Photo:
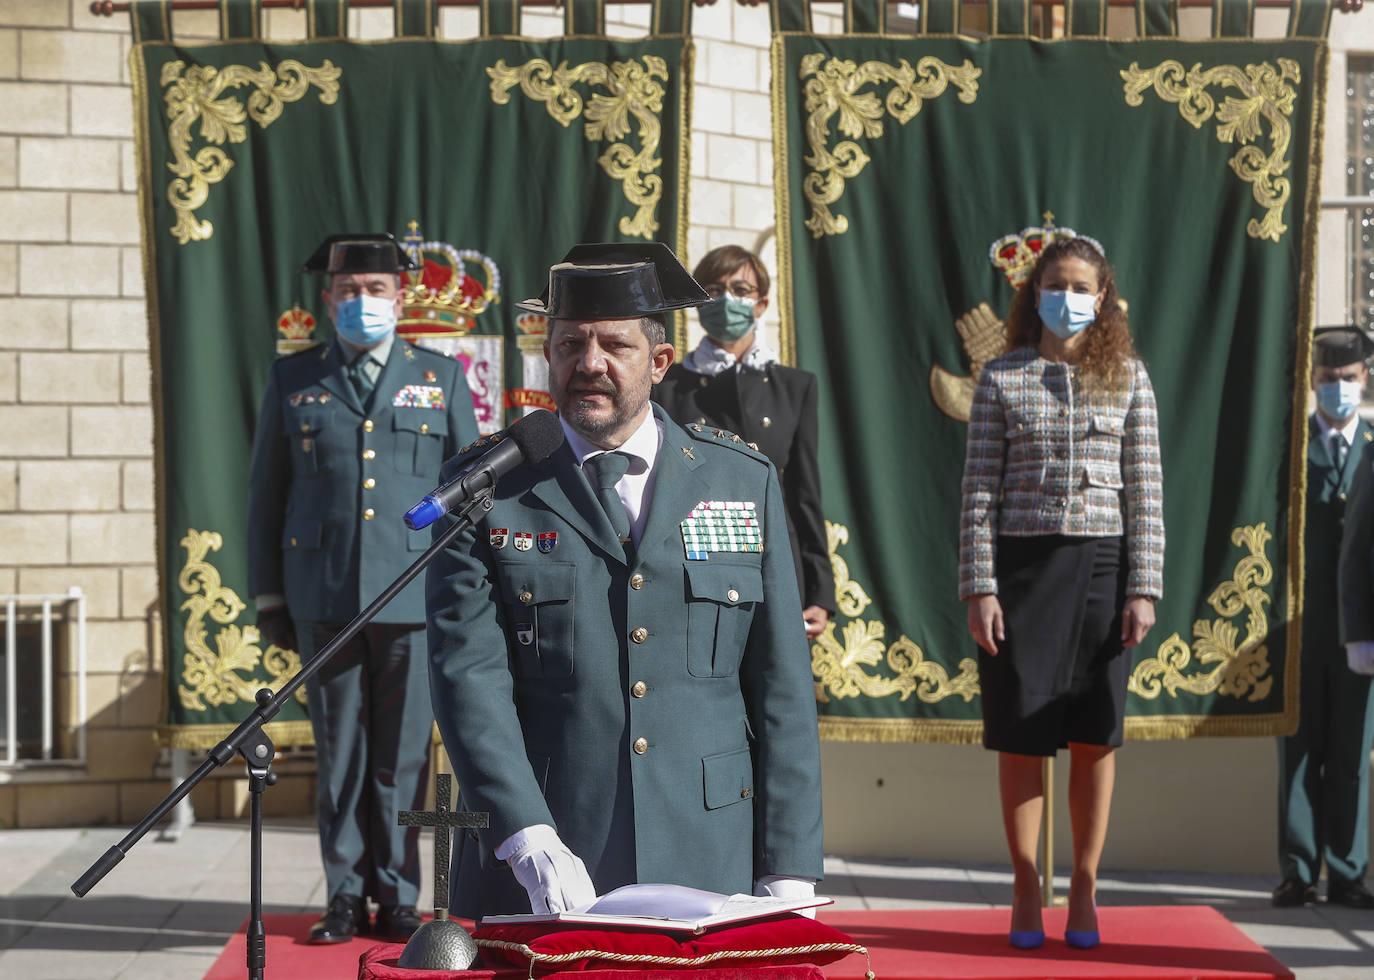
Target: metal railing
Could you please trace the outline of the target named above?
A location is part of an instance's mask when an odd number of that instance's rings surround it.
[[[87,668],[86,623],[86,598],[81,588],[74,586],[65,594],[0,595],[5,614],[4,647],[4,755],[0,767],[14,767],[36,763],[84,763],[86,758]],[[21,653],[19,630],[21,620],[26,623],[38,622],[40,650],[38,690],[23,692],[28,703],[38,700],[40,715],[37,758],[20,758],[19,704],[19,661]],[[75,717],[61,719],[74,733],[73,749],[64,755],[56,755],[58,722],[54,709],[56,685],[55,679],[54,626],[58,621],[67,625],[69,662],[74,661],[75,669],[71,675],[75,688]]]

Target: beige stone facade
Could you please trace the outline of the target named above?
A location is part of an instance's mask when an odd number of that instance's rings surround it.
[[[0,0],[0,593],[60,594],[79,586],[88,602],[87,761],[85,767],[0,767],[0,827],[133,822],[167,791],[169,777],[153,737],[161,698],[163,661],[156,610],[151,368],[144,302],[128,60],[130,40],[126,16],[94,17],[86,0]],[[1275,755],[1271,738],[1132,745],[1122,755],[1122,775],[1108,861],[1120,867],[1156,867],[1190,861],[1215,870],[1272,870]],[[773,194],[767,9],[723,1],[695,9],[697,50],[687,262],[726,241],[759,247],[772,265]],[[843,853],[1001,861],[993,759],[979,749],[961,746],[825,745],[827,848]],[[1345,51],[1374,52],[1374,6],[1334,19],[1325,176],[1337,194],[1343,182]],[[1340,228],[1323,224],[1318,318],[1343,316]],[[242,814],[246,790],[233,765],[193,795],[202,818]],[[287,764],[266,802],[270,813],[309,812],[314,785],[309,767]],[[392,28],[389,10],[354,11],[349,30],[354,37],[386,37]],[[213,12],[176,13],[177,39],[208,39],[216,29]],[[290,41],[305,36],[302,13],[273,10],[267,20],[269,38]],[[477,33],[476,9],[444,8],[440,34],[460,38]],[[643,33],[648,8],[620,5],[611,8],[612,33]],[[546,14],[527,17],[528,34],[557,35],[562,20]],[[840,6],[817,18],[818,31],[838,31]],[[62,710],[74,715],[76,699],[70,683],[60,684]],[[1265,31],[1281,30],[1284,14],[1260,11]],[[1187,11],[1194,32],[1206,32],[1207,12]],[[777,341],[770,310],[769,340]]]

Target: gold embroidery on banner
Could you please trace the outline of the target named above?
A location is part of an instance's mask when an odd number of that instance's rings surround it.
[[[205,711],[212,707],[244,701],[252,703],[257,690],[265,686],[278,691],[302,666],[298,653],[271,645],[264,651],[257,646],[261,638],[256,626],[239,627],[233,624],[246,606],[233,590],[223,586],[219,571],[205,559],[210,550],[220,550],[223,536],[215,532],[189,530],[180,543],[189,556],[177,579],[180,589],[190,597],[179,607],[189,613],[183,635],[186,651],[178,694],[182,708],[189,711]],[[206,618],[225,627],[215,634],[213,651],[207,644]],[[259,663],[272,680],[264,682],[253,674]],[[303,686],[293,696],[301,704],[307,703]]]
[[[862,136],[871,140],[882,136],[884,108],[902,125],[918,114],[925,100],[939,97],[952,82],[959,90],[958,100],[968,105],[976,101],[980,71],[967,59],[957,68],[930,56],[921,58],[914,69],[905,58],[895,67],[876,61],[857,63],[813,53],[801,58],[799,75],[805,82],[806,137],[812,153],[802,159],[811,170],[803,179],[803,194],[811,206],[811,217],[804,223],[815,238],[846,233],[849,220],[843,215],[833,215],[828,207],[843,195],[845,181],[859,175],[871,158],[853,141]],[[875,92],[859,92],[863,85],[883,82],[894,83],[881,104]],[[830,119],[838,113],[837,129],[846,139],[827,149]]]
[[[932,397],[938,408],[949,417],[965,422],[969,421],[975,388],[984,363],[1006,352],[1008,340],[1004,323],[985,301],[955,320],[955,327],[961,338],[970,363],[969,375],[964,376],[956,375],[937,364],[932,366],[929,381]]]
[[[1251,219],[1246,226],[1250,237],[1278,241],[1287,228],[1281,217],[1291,193],[1291,181],[1282,175],[1288,170],[1291,145],[1291,117],[1297,92],[1290,83],[1300,83],[1300,69],[1297,61],[1278,57],[1278,69],[1267,63],[1238,67],[1225,64],[1203,71],[1199,62],[1186,72],[1180,62],[1168,59],[1153,69],[1141,69],[1135,61],[1119,74],[1125,80],[1124,93],[1127,106],[1141,106],[1143,91],[1152,87],[1161,99],[1178,104],[1181,116],[1197,129],[1215,115],[1218,122],[1217,139],[1224,143],[1240,143],[1240,148],[1229,162],[1236,175],[1252,185],[1253,198],[1267,211],[1262,221]],[[1213,84],[1236,88],[1242,97],[1226,96],[1219,107],[1205,89]],[[1255,143],[1261,135],[1261,122],[1269,122],[1271,151],[1268,155]]]
[[[1273,568],[1264,551],[1271,536],[1264,523],[1236,528],[1231,535],[1232,544],[1246,547],[1250,553],[1236,564],[1232,580],[1221,583],[1206,600],[1222,619],[1195,621],[1193,629],[1197,662],[1201,665],[1215,664],[1210,671],[1185,675],[1194,653],[1175,631],[1161,644],[1157,657],[1144,660],[1134,668],[1127,690],[1152,701],[1163,691],[1175,698],[1180,690],[1195,695],[1213,694],[1259,701],[1269,696],[1273,684],[1265,639],[1270,628],[1264,606],[1272,600],[1262,589],[1272,581]],[[1238,627],[1229,621],[1248,610],[1245,639],[1238,644]]]
[[[656,79],[668,80],[667,62],[661,57],[645,55],[641,61],[616,62],[609,65],[591,62],[569,68],[565,60],[555,69],[545,59],[534,59],[519,67],[507,66],[503,59],[488,69],[492,102],[501,106],[510,102],[509,90],[518,84],[528,98],[545,103],[548,114],[565,127],[585,113],[584,135],[590,142],[613,141],[597,161],[610,177],[621,182],[625,197],[638,208],[633,217],[622,216],[618,226],[621,234],[651,239],[660,226],[654,215],[663,192],[663,177],[656,172],[663,162],[657,155],[661,138],[661,122],[664,88]],[[573,87],[578,83],[603,86],[610,94],[593,93],[587,103]],[[641,147],[637,152],[622,140],[630,133],[632,118],[637,124]]]
[[[337,101],[341,71],[326,59],[319,68],[309,68],[298,61],[288,59],[274,70],[264,61],[255,69],[235,64],[222,69],[201,65],[186,66],[181,60],[165,63],[159,80],[164,89],[174,161],[167,166],[175,176],[168,188],[167,197],[178,217],[171,231],[181,245],[213,236],[212,222],[197,219],[193,211],[207,202],[211,185],[224,179],[234,163],[219,146],[225,142],[240,143],[246,139],[245,115],[264,129],[281,115],[285,103],[299,101],[313,84],[320,89],[319,101],[327,105]],[[255,87],[244,105],[232,97],[222,97],[225,90],[246,84]],[[191,127],[199,118],[201,138],[210,144],[191,154]]]
[[[883,622],[855,619],[871,601],[861,586],[849,578],[847,565],[837,553],[839,545],[848,542],[848,528],[826,521],[832,566],[835,572],[837,605],[841,613],[852,619],[843,626],[842,639],[836,635],[837,623],[832,620],[812,643],[811,651],[816,697],[819,702],[862,696],[876,698],[896,694],[905,702],[914,692],[919,700],[931,704],[955,695],[967,702],[979,693],[976,661],[967,657],[959,663],[960,674],[951,680],[947,671],[939,664],[926,660],[922,649],[903,634],[888,647],[884,643],[886,629]],[[884,662],[892,677],[866,671]]]

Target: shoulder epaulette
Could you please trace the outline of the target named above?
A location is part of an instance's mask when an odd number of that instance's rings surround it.
[[[756,443],[746,441],[739,435],[724,429],[699,423],[692,423],[683,427],[696,439],[702,442],[724,445],[766,462],[769,460]]]
[[[466,455],[474,450],[483,449],[496,444],[502,441],[506,438],[506,430],[501,430],[478,439],[459,449],[455,454],[454,458],[461,457]]]

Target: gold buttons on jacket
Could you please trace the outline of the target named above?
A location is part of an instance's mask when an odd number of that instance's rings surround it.
[[[765,415],[761,420],[761,425],[766,428],[771,426],[772,422],[771,418]]]
[[[376,454],[375,450],[371,449],[366,449],[362,454],[362,458],[365,460],[371,460],[375,458]]]
[[[648,634],[647,629],[641,626],[634,629],[631,634],[631,637],[634,642],[642,644],[647,640]]]
[[[729,602],[734,603],[739,601],[740,596],[737,590],[733,589],[728,589],[726,596]]]
[[[636,573],[631,576],[629,583],[632,589],[641,590],[645,582],[644,576],[640,573]]]
[[[642,755],[646,753],[648,749],[648,743],[646,739],[642,737],[638,737],[633,744],[633,751],[637,754]]]
[[[375,479],[368,477],[363,483],[363,488],[369,490],[374,488],[376,484]]]
[[[632,687],[631,692],[635,698],[643,698],[647,692],[647,684],[641,680],[636,682]]]
[[[290,537],[290,544],[293,548],[297,546],[297,537]]]
[[[302,423],[300,429],[304,432],[310,432],[310,425],[307,423]]]
[[[429,427],[427,423],[422,423],[420,427],[420,432],[423,434],[427,434],[429,430]]]
[[[375,512],[373,508],[368,508],[363,512],[363,516],[364,520],[372,520],[375,516]]]
[[[372,419],[368,419],[363,422],[363,427],[365,431],[369,432],[373,431],[374,427],[374,423]]]
[[[531,602],[533,598],[533,596],[531,592],[527,590],[521,592],[518,596],[519,601],[523,604],[527,604]]]

